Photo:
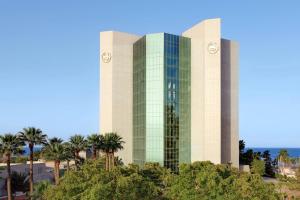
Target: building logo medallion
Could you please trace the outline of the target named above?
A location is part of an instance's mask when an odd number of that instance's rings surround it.
[[[216,42],[210,42],[207,47],[208,52],[211,54],[216,54],[218,52],[219,48]]]
[[[103,52],[101,55],[102,61],[105,63],[109,63],[110,62],[112,57],[111,53],[107,52]]]

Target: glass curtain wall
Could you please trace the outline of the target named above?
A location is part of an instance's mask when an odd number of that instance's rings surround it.
[[[150,34],[145,36],[136,42],[133,47],[133,162],[142,166],[146,162],[159,162],[163,167],[164,163],[164,125],[164,113],[163,115],[164,95],[163,83],[164,77],[164,59],[163,61],[164,53],[164,33],[159,33],[157,34]]]
[[[136,42],[133,47],[133,146],[133,158],[134,162],[141,165],[147,162],[158,162],[162,165],[171,169],[176,172],[180,163],[190,163],[190,70],[190,47],[190,39],[179,36],[163,33],[151,34],[145,36]]]
[[[164,86],[165,94],[165,127],[164,145],[165,143],[164,152],[164,166],[173,170],[176,170],[179,163],[179,36],[169,34],[165,34],[164,45],[164,50],[165,54],[164,58],[165,70],[165,88]]]
[[[179,163],[191,163],[191,42],[190,38],[180,37],[179,40]]]
[[[146,126],[146,35],[136,42],[133,46],[133,162],[140,165],[143,165],[145,160],[145,150],[146,140],[145,136]]]
[[[164,165],[164,126],[164,113],[163,109],[164,103],[164,44],[164,33],[159,33],[157,34],[150,34],[146,36],[146,162],[158,162],[162,165]]]

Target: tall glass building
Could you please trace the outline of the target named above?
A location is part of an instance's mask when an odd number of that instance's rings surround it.
[[[187,163],[191,161],[190,148],[190,87],[191,43],[191,39],[185,37],[163,33],[157,33],[144,36],[133,44],[133,162],[140,164],[147,162],[158,162],[162,165],[172,169],[176,170],[179,163]]]
[[[142,166],[145,162],[157,162],[166,167],[176,171],[181,163],[187,163],[208,160],[214,163],[230,163],[238,167],[238,147],[238,44],[230,40],[221,39],[221,19],[208,19],[183,32],[181,36],[165,33],[158,33],[141,36],[126,33],[111,31],[100,32],[100,133],[111,132],[116,132],[124,138],[124,150],[117,152],[125,164],[136,163]]]

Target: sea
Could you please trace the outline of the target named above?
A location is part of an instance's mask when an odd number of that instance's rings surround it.
[[[30,152],[30,151],[28,146],[24,146],[26,147],[23,147],[24,153],[23,154],[24,156],[28,156]],[[35,152],[40,151],[42,148],[42,146],[35,146],[33,150]]]
[[[254,147],[255,148],[248,147],[250,148],[245,148],[245,150],[249,149],[253,149],[254,152],[259,152],[263,153],[264,151],[269,150],[270,154],[272,159],[275,159],[278,155],[281,149],[284,149],[288,151],[289,157],[298,158],[300,158],[300,148],[263,148],[265,147],[260,148]]]
[[[249,149],[253,149],[254,152],[259,152],[263,153],[264,151],[269,150],[270,154],[272,159],[274,159],[278,156],[279,152],[281,149],[285,149],[287,150],[290,157],[296,158],[300,158],[300,148],[273,148],[261,147],[263,148],[253,147],[254,148],[248,147],[250,148],[245,148],[245,150]],[[29,155],[29,148],[27,146],[22,149],[26,152],[22,155]],[[34,151],[40,151],[42,147],[40,146],[35,146],[34,149]]]

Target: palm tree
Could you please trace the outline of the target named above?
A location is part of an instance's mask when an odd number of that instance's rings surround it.
[[[123,149],[123,145],[124,141],[122,139],[118,134],[114,133],[106,133],[103,137],[103,142],[102,151],[105,153],[106,157],[106,170],[110,171],[114,166],[114,153],[118,151],[119,150]]]
[[[73,150],[75,157],[75,161],[76,169],[78,169],[79,165],[80,158],[79,154],[81,150],[82,151],[86,149],[88,145],[87,146],[87,142],[84,137],[84,136],[77,134],[75,135],[70,137],[70,141],[69,142],[72,150]]]
[[[289,155],[286,149],[281,149],[278,156],[279,160],[279,161],[284,163],[288,162]]]
[[[44,192],[50,187],[51,187],[51,183],[49,181],[45,180],[43,181],[42,181],[35,185],[33,196],[32,195],[33,200],[40,200],[44,199],[42,197]]]
[[[123,160],[121,160],[123,159],[118,156],[114,158],[114,165],[117,166],[123,166],[124,164]]]
[[[7,171],[7,186],[8,200],[12,200],[12,196],[11,177],[11,166],[10,168],[11,157],[13,154],[17,154],[22,153],[22,147],[24,144],[23,142],[19,140],[19,139],[16,135],[10,134],[5,134],[4,136],[0,135],[0,152],[6,157]]]
[[[29,147],[30,153],[30,158],[29,156],[30,164],[30,169],[29,176],[30,176],[29,180],[30,184],[30,195],[32,195],[33,191],[33,158],[34,160],[33,150],[35,145],[45,145],[47,142],[46,137],[47,139],[47,135],[43,134],[42,130],[37,128],[31,127],[27,127],[29,128],[24,128],[23,130],[19,132],[19,136],[18,136],[21,141],[27,143]]]
[[[284,173],[285,164],[289,162],[289,155],[286,149],[281,149],[278,155],[278,161],[279,161],[278,165],[279,169],[281,172],[282,173]],[[281,168],[281,164],[283,164],[283,168]]]
[[[63,142],[64,150],[64,156],[67,163],[67,172],[69,172],[70,168],[70,161],[74,159],[74,153],[70,143],[69,142],[65,142],[64,144]]]
[[[89,146],[92,150],[93,155],[93,159],[96,159],[97,157],[98,150],[100,150],[102,148],[103,144],[103,140],[101,135],[97,134],[93,134],[87,137],[87,141]]]
[[[12,193],[14,193],[18,191],[27,192],[29,191],[29,184],[28,175],[29,174],[20,172],[12,171],[11,175],[12,189]]]
[[[64,160],[65,160],[64,147],[62,143],[63,141],[62,139],[54,137],[54,138],[49,139],[47,146],[46,144],[42,151],[43,153],[43,157],[47,160],[55,161],[54,162],[54,172],[55,184],[58,185],[59,183],[60,162]]]

